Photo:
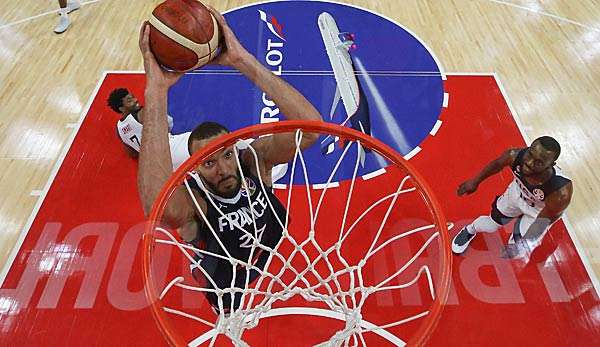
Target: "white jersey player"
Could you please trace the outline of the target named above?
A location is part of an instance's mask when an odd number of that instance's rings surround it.
[[[116,129],[119,136],[129,154],[136,158],[140,150],[143,125],[143,109],[136,98],[126,89],[120,88],[112,91],[108,100],[108,105],[116,112],[122,115],[121,119],[117,122]],[[188,147],[188,140],[190,132],[174,135],[171,133],[173,125],[173,118],[167,114],[169,129],[169,141],[174,172],[181,164],[190,157]]]
[[[458,195],[469,194],[473,193],[481,182],[490,176],[501,171],[505,167],[509,167],[515,177],[503,194],[497,197],[493,203],[490,216],[481,216],[461,230],[453,239],[452,248],[453,252],[459,254],[464,252],[477,233],[484,232],[493,232],[513,219],[517,218],[509,244],[523,244],[531,249],[537,247],[553,222],[559,219],[569,204],[572,196],[573,188],[571,180],[564,176],[554,164],[560,153],[560,144],[550,136],[544,136],[534,140],[530,147],[510,149],[486,166],[478,176],[461,184],[458,189]],[[515,252],[514,247],[507,248],[507,252]]]
[[[119,88],[112,91],[108,100],[108,105],[116,112],[121,114],[121,118],[117,123],[116,127],[117,133],[129,155],[133,157],[137,157],[140,151],[140,147],[143,127],[143,108],[139,103],[136,97],[124,88]],[[173,166],[173,172],[190,157],[188,143],[191,132],[187,132],[174,135],[171,133],[173,126],[173,118],[167,115],[169,133],[168,135]],[[288,164],[286,163],[274,166],[272,172],[272,177],[274,183],[284,176],[288,168]]]

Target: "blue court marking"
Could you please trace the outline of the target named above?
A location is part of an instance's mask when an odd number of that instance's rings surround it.
[[[420,41],[409,32],[391,21],[366,10],[341,4],[316,1],[280,1],[252,5],[231,11],[224,16],[243,45],[268,68],[277,73],[301,92],[316,106],[326,121],[339,123],[346,118],[344,107],[339,103],[333,118],[329,120],[329,113],[334,97],[336,84],[317,23],[318,15],[326,11],[333,16],[340,30],[354,33],[357,49],[351,51],[357,77],[362,87],[368,108],[368,119],[371,135],[390,145],[402,154],[407,154],[419,145],[429,134],[439,117],[443,101],[443,74],[434,57]],[[263,100],[263,93],[236,71],[221,66],[207,66],[185,76],[169,91],[169,112],[175,119],[174,133],[189,131],[204,120],[217,121],[232,130],[263,122],[286,119],[276,108]],[[338,145],[330,155],[323,154],[320,146],[316,145],[304,152],[308,164],[311,183],[326,183],[332,166],[342,152]],[[358,175],[364,175],[386,166],[385,162],[372,153],[367,153],[364,167],[359,168]],[[353,162],[349,160],[344,163],[333,181],[345,180],[352,177]],[[299,171],[295,181],[302,184],[303,180]],[[260,10],[266,14],[267,22],[261,20]],[[399,133],[406,139],[403,146]],[[286,176],[281,182],[290,182]]]

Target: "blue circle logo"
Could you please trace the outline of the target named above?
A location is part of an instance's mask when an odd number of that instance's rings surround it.
[[[423,43],[405,28],[377,14],[358,8],[336,3],[311,1],[279,1],[252,5],[232,10],[224,15],[240,41],[261,63],[295,87],[317,107],[325,121],[344,125],[374,136],[404,155],[410,152],[426,138],[438,119],[443,103],[443,75],[435,58]],[[276,105],[260,90],[237,71],[219,66],[208,66],[187,75],[171,89],[169,96],[169,112],[175,119],[174,133],[189,131],[202,121],[208,120],[218,122],[233,130],[254,124],[275,122],[286,119]],[[320,167],[332,168],[342,149],[336,145],[336,138],[322,136],[318,143],[304,152],[312,183],[326,183],[331,172]],[[386,166],[385,160],[374,153],[368,151],[363,154],[358,175],[364,175]],[[352,177],[354,165],[341,165],[333,181],[345,180]],[[303,179],[300,174],[295,182],[301,183]]]

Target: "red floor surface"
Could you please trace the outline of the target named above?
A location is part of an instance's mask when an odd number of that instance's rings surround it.
[[[107,95],[115,87],[125,85],[137,95],[142,96],[143,75],[134,74],[109,74],[104,80],[74,141],[37,214],[0,290],[0,345],[5,346],[118,346],[165,345],[148,309],[142,288],[139,244],[143,218],[136,188],[136,163],[126,155],[114,132],[115,114],[104,105]],[[501,257],[501,248],[508,238],[508,231],[478,236],[464,256],[454,257],[451,293],[439,324],[428,345],[519,346],[585,346],[600,345],[600,306],[590,278],[564,224],[558,221],[528,260],[508,260]],[[442,204],[447,219],[456,225],[451,234],[480,214],[487,214],[492,200],[512,179],[510,172],[505,171],[482,184],[475,195],[460,198],[454,193],[458,184],[476,173],[489,161],[509,147],[524,146],[524,141],[493,76],[449,76],[444,88],[450,97],[449,106],[441,114],[442,126],[435,136],[428,137],[421,146],[423,150],[410,160],[427,179]],[[280,325],[271,325],[257,335],[270,345],[305,345],[303,339],[321,328],[315,319],[305,318],[295,322],[301,329],[274,332]],[[379,302],[381,309],[392,309],[415,299],[414,295],[388,298]]]

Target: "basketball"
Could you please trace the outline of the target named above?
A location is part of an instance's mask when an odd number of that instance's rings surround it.
[[[218,54],[219,38],[219,32],[218,23],[211,13],[201,2],[193,0],[166,0],[157,6],[153,11],[149,19],[150,27],[149,37],[151,50],[160,64],[169,69],[182,72],[192,70],[207,64]]]

